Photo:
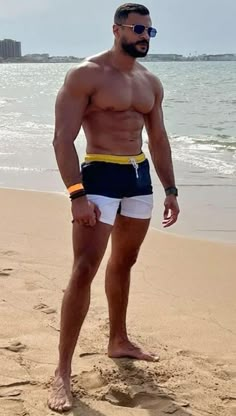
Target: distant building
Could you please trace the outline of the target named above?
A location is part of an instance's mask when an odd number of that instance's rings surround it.
[[[34,53],[36,54],[28,54],[23,56],[23,61],[30,62],[39,62],[37,63],[44,62],[48,62],[49,58],[49,54],[43,53],[45,54],[40,54]]]
[[[235,61],[236,59],[236,54],[218,54],[216,55],[205,55],[205,60],[210,61]]]
[[[5,58],[3,59],[13,58],[17,58],[21,57],[21,42],[15,41],[11,39],[5,39],[1,41],[0,42],[0,57]]]
[[[147,62],[163,61],[183,61],[184,59],[185,58],[181,55],[177,54],[153,54],[149,53],[145,58],[139,58],[142,60]]]

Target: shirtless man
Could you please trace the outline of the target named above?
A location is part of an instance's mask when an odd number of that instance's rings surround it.
[[[109,307],[110,335],[108,349],[108,357],[130,357],[142,360],[154,361],[156,357],[150,353],[144,352],[130,341],[127,336],[126,321],[131,269],[135,262],[141,245],[148,230],[153,206],[152,189],[149,171],[149,163],[142,151],[142,130],[145,125],[149,139],[149,147],[154,167],[166,192],[163,226],[168,227],[176,222],[179,211],[169,141],[164,127],[162,111],[163,90],[160,81],[136,60],[137,57],[145,57],[148,51],[150,38],[156,36],[156,30],[153,28],[148,9],[142,5],[126,4],[117,9],[114,19],[113,31],[115,39],[112,49],[86,60],[77,68],[69,71],[56,100],[56,119],[54,145],[57,162],[63,180],[69,192],[72,202],[74,260],[71,279],[64,295],[61,314],[61,325],[59,349],[59,360],[48,404],[51,409],[61,412],[68,410],[73,406],[70,386],[71,366],[72,358],[81,327],[88,311],[90,300],[90,287],[105,252],[111,234],[112,248],[106,271],[105,288]],[[82,125],[87,139],[86,157],[80,169],[80,165],[74,142],[80,130]]]

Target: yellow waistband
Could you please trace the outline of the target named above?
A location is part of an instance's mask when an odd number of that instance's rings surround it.
[[[135,163],[133,162],[139,163],[143,162],[146,158],[143,152],[138,155],[119,155],[99,154],[86,154],[85,158],[85,162],[97,161],[113,163],[124,164],[130,164]]]

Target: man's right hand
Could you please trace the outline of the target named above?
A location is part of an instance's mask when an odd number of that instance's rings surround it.
[[[73,220],[72,222],[76,222],[82,225],[94,227],[100,216],[102,214],[101,213],[98,207],[93,203],[89,201],[88,200],[86,196],[83,196],[72,200],[72,206],[71,208]]]

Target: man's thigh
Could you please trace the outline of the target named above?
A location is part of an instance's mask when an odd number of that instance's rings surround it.
[[[79,224],[75,222],[73,225],[73,246],[74,258],[75,262],[79,262],[83,261],[87,262],[92,266],[98,267],[102,259],[105,252],[110,235],[111,234],[112,226],[98,221],[94,227]]]
[[[135,258],[138,254],[139,250],[148,230],[150,222],[150,218],[148,219],[141,219],[133,218],[117,214],[115,222],[112,231],[111,235],[112,245],[112,257],[117,259],[117,263],[123,258]]]

